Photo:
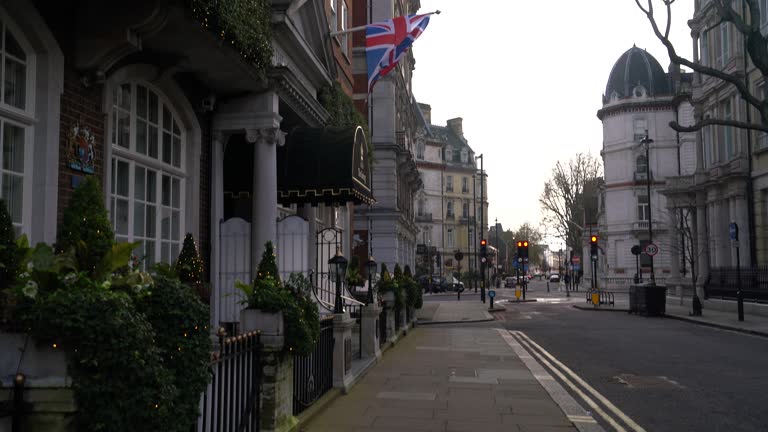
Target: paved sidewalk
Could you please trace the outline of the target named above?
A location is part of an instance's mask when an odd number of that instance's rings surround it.
[[[425,302],[420,310],[417,310],[416,315],[418,320],[417,324],[432,323],[482,322],[483,321],[491,321],[495,318],[488,311],[489,304],[474,300],[457,301],[455,299],[442,301]]]
[[[444,328],[424,327],[416,329],[386,352],[381,362],[373,369],[346,395],[339,397],[323,412],[301,427],[302,431],[314,432],[365,431],[384,431],[509,432],[577,431],[574,426],[518,356],[494,328]]]
[[[740,322],[736,312],[719,311],[704,308],[702,316],[689,316],[690,306],[675,304],[679,301],[679,297],[668,297],[666,305],[666,317],[683,320],[705,325],[731,330],[760,335],[768,337],[768,317],[764,317],[745,313],[745,321]],[[624,312],[628,312],[629,308],[629,300],[627,294],[617,293],[615,300],[616,306],[602,305],[597,309],[604,310],[612,310]],[[584,310],[595,310],[594,306],[582,299],[580,303],[576,303],[574,307]]]

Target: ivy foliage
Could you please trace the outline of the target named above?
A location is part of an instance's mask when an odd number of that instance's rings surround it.
[[[364,285],[365,282],[362,275],[360,265],[359,259],[357,255],[353,255],[350,260],[346,270],[346,282],[348,286],[353,287],[358,287]]]
[[[404,267],[405,290],[406,294],[406,303],[408,307],[419,309],[423,306],[423,292],[416,280],[414,279],[409,264]]]
[[[110,230],[104,229],[100,219],[107,214],[102,199],[94,195],[100,188],[91,177],[78,188],[64,217],[72,229],[60,237],[57,255],[52,247],[43,243],[30,247],[24,235],[17,242],[20,257],[20,269],[10,293],[19,301],[15,316],[34,339],[66,351],[77,409],[74,419],[76,430],[125,432],[140,430],[183,432],[190,430],[197,417],[199,396],[207,384],[211,344],[207,326],[208,312],[189,289],[184,289],[178,280],[152,276],[128,266],[135,243],[114,243]],[[94,234],[86,230],[85,226],[101,231]],[[92,221],[76,227],[76,221]],[[91,238],[95,243],[82,244]]]
[[[394,279],[395,283],[394,287],[395,301],[395,306],[401,310],[406,304],[406,285],[407,281],[404,279],[404,275],[401,268],[396,262],[394,270]]]
[[[59,253],[74,250],[76,259],[82,269],[92,274],[97,270],[97,266],[112,248],[114,241],[114,235],[107,211],[104,205],[103,193],[97,179],[90,175],[75,189],[68,207],[63,211],[63,219],[57,237],[56,249]]]
[[[366,117],[361,114],[356,108],[352,99],[344,92],[339,83],[334,81],[332,84],[321,87],[318,92],[318,100],[323,107],[330,115],[330,117],[327,125],[333,127],[353,127],[360,126],[364,129],[366,140],[368,144],[368,153],[369,159],[373,164],[373,148],[371,136],[367,123]]]
[[[211,31],[225,43],[230,45],[240,53],[243,58],[251,63],[262,77],[266,77],[266,71],[271,63],[273,52],[271,42],[272,33],[271,28],[271,0],[187,0],[188,4],[196,18],[206,30]]]
[[[274,261],[275,256],[271,242],[267,242],[259,265],[256,279],[250,284],[236,281],[235,285],[245,296],[244,304],[250,309],[256,309],[269,313],[282,312],[285,326],[285,343],[284,352],[295,351],[302,355],[306,355],[312,352],[319,338],[320,331],[319,322],[319,313],[316,305],[310,297],[309,290],[312,284],[301,274],[291,274],[287,283],[283,285],[277,277],[277,267]]]

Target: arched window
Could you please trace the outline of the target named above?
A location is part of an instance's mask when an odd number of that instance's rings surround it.
[[[30,53],[10,28],[8,21],[0,19],[0,71],[3,85],[0,94],[0,197],[4,200],[17,235],[28,227],[30,214],[31,163],[33,151],[32,139],[35,120],[34,115],[29,109],[34,87],[34,75],[29,67]]]
[[[646,155],[639,155],[636,159],[636,173],[644,174],[647,173],[648,166],[648,162],[645,156]]]
[[[115,86],[111,97],[110,130],[109,134],[112,152],[109,197],[110,212],[117,241],[138,241],[140,245],[135,252],[147,267],[157,262],[171,263],[177,260],[184,230],[185,191],[187,176],[184,163],[186,134],[167,99],[156,90],[140,82],[126,82]]]
[[[424,159],[425,147],[424,141],[420,139],[419,139],[416,144],[416,150],[417,154],[416,155],[417,159]]]

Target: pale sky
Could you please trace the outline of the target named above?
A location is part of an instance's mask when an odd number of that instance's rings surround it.
[[[590,152],[598,158],[602,145],[602,124],[596,116],[611,68],[619,57],[634,44],[652,54],[666,70],[670,62],[666,50],[653,33],[650,23],[632,0],[488,0],[481,2],[462,0],[421,0],[421,13],[441,10],[441,14],[432,16],[428,27],[412,48],[417,62],[413,80],[413,91],[418,101],[432,105],[432,124],[445,125],[448,118],[462,117],[464,134],[476,154],[484,154],[484,167],[488,175],[489,224],[496,218],[505,229],[515,229],[525,221],[537,226],[543,218],[538,200],[556,162],[566,161],[579,152]],[[693,15],[693,0],[679,0],[672,7],[672,40],[679,54],[691,59],[692,43],[687,22]],[[657,19],[662,26],[667,16],[657,9]]]

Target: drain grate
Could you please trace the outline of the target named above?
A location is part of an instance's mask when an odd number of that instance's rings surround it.
[[[674,380],[672,380],[665,376],[643,376],[631,374],[621,374],[612,378],[619,383],[624,385],[628,388],[649,389],[681,389],[686,388]]]

